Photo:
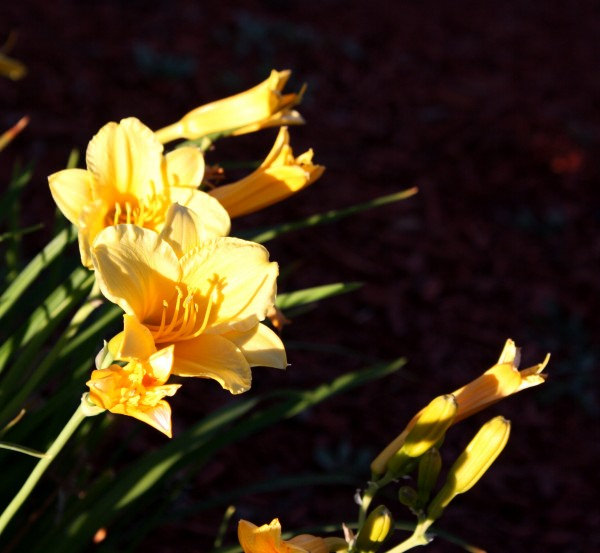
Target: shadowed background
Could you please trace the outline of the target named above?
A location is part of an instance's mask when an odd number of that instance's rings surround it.
[[[600,548],[598,500],[592,482],[600,458],[598,376],[600,218],[598,149],[600,145],[599,66],[600,7],[594,2],[439,2],[274,2],[203,3],[195,2],[40,2],[25,0],[0,5],[1,33],[19,32],[12,55],[25,63],[30,73],[21,82],[0,81],[0,129],[6,129],[25,113],[32,119],[28,129],[1,155],[0,176],[5,183],[16,159],[36,161],[22,224],[51,223],[54,211],[45,176],[64,167],[72,147],[82,150],[105,122],[135,115],[154,130],[170,123],[197,105],[246,89],[264,79],[272,68],[293,70],[292,91],[306,81],[309,87],[300,109],[308,124],[291,129],[291,142],[297,154],[313,146],[316,162],[328,167],[322,179],[296,197],[234,223],[234,231],[288,221],[418,185],[417,197],[328,226],[292,233],[268,245],[272,258],[282,265],[281,291],[339,281],[364,281],[358,292],[321,303],[318,309],[298,317],[283,332],[292,365],[287,372],[256,368],[252,394],[278,386],[312,386],[377,359],[409,358],[404,372],[318,406],[307,414],[221,453],[179,500],[183,510],[222,491],[274,477],[313,472],[347,474],[356,484],[253,495],[239,504],[236,515],[260,524],[278,516],[285,529],[356,519],[353,490],[365,480],[369,461],[431,397],[457,388],[495,363],[507,336],[523,347],[523,366],[533,365],[550,352],[549,383],[511,399],[457,429],[445,452],[457,454],[481,422],[500,412],[514,422],[508,447],[486,477],[472,491],[456,500],[438,525],[489,551],[591,552]],[[168,523],[149,537],[138,550],[153,552],[208,551],[224,509]],[[172,400],[175,433],[206,412],[231,400],[211,381],[193,381]],[[207,161],[262,159],[277,131],[219,141]],[[138,427],[130,455],[161,444],[162,436],[123,416],[114,427],[114,441]],[[42,230],[25,241],[32,251],[48,240]],[[458,547],[439,540],[428,549],[433,552],[457,551]],[[393,497],[385,502],[400,519],[404,511]]]

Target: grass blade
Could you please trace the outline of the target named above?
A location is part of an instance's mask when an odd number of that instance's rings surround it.
[[[276,301],[276,306],[283,311],[293,308],[311,303],[334,296],[351,292],[361,287],[363,283],[355,282],[347,283],[335,283],[284,293],[278,294]]]
[[[369,201],[342,209],[329,211],[324,213],[312,215],[302,220],[274,226],[258,232],[243,234],[242,238],[260,243],[264,243],[277,237],[282,234],[292,231],[333,222],[367,210],[389,204],[406,199],[416,194],[418,189],[415,187],[389,195],[383,196]]]

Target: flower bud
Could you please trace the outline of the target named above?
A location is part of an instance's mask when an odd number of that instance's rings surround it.
[[[387,468],[390,473],[396,475],[403,474],[409,460],[419,457],[436,444],[444,435],[453,420],[457,410],[457,404],[453,395],[447,394],[436,398],[425,407],[408,433],[402,446],[390,459],[387,464]]]
[[[442,461],[438,449],[434,447],[425,453],[420,459],[418,473],[418,505],[422,508],[428,501],[432,490],[436,484],[441,468]]]
[[[411,509],[414,509],[417,503],[418,495],[416,490],[410,486],[401,486],[398,491],[398,498],[400,503]]]
[[[380,505],[369,514],[356,539],[356,550],[361,553],[375,553],[387,537],[393,527],[393,520],[390,512],[385,506]]]
[[[464,451],[457,459],[449,471],[446,483],[431,503],[428,510],[428,518],[433,521],[441,516],[443,510],[455,496],[471,489],[487,470],[505,447],[510,433],[510,422],[499,415],[483,425]]]

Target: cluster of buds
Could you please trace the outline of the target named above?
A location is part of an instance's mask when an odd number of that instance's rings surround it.
[[[450,394],[438,396],[414,416],[403,431],[375,458],[371,465],[372,479],[361,497],[357,533],[344,526],[345,538],[330,537],[321,539],[313,537],[310,547],[291,548],[292,542],[278,542],[278,546],[270,549],[248,546],[248,540],[239,539],[245,553],[292,553],[319,553],[326,547],[329,552],[360,553],[378,553],[394,532],[394,521],[388,508],[381,504],[368,512],[376,493],[384,487],[415,474],[416,487],[402,484],[398,491],[398,500],[416,515],[417,521],[413,534],[407,539],[387,550],[386,553],[399,553],[429,543],[428,529],[443,513],[445,509],[456,496],[470,490],[485,473],[506,446],[510,432],[510,422],[501,416],[494,417],[482,426],[445,474],[445,483],[436,489],[442,469],[442,460],[439,450],[450,427],[456,423],[498,401],[521,390],[545,382],[545,374],[541,374],[550,356],[540,363],[519,372],[518,367],[520,355],[513,341],[508,339],[497,363],[481,376]]]

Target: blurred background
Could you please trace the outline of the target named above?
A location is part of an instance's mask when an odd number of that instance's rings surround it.
[[[337,281],[361,281],[365,285],[354,293],[323,302],[315,310],[298,316],[282,332],[292,366],[285,372],[255,369],[252,394],[283,386],[311,387],[379,359],[408,358],[404,371],[323,404],[297,418],[222,452],[182,495],[176,508],[190,513],[155,530],[138,549],[148,552],[208,551],[224,509],[194,514],[193,506],[223,492],[267,479],[314,472],[348,475],[348,484],[251,495],[237,505],[236,515],[262,525],[277,516],[286,530],[356,518],[353,491],[367,479],[370,459],[401,430],[410,417],[434,396],[456,389],[493,365],[509,336],[523,347],[523,367],[539,362],[551,351],[548,383],[510,399],[457,428],[446,453],[457,454],[482,422],[499,412],[514,422],[509,445],[492,469],[472,491],[456,500],[438,525],[488,551],[594,552],[600,549],[597,467],[600,460],[599,399],[600,217],[598,149],[600,145],[600,4],[590,0],[571,2],[382,1],[252,2],[19,0],[0,3],[0,43],[14,30],[18,37],[11,54],[25,63],[29,74],[19,82],[0,80],[0,130],[29,114],[32,123],[0,157],[0,183],[6,183],[15,162],[36,162],[22,217],[24,225],[51,224],[55,213],[45,177],[64,167],[72,147],[84,152],[90,138],[107,122],[134,115],[156,130],[199,105],[246,89],[266,78],[271,69],[293,69],[290,91],[309,85],[300,110],[308,124],[291,129],[291,142],[297,154],[314,147],[316,162],[328,167],[321,180],[292,199],[234,222],[234,231],[289,221],[418,185],[418,196],[331,225],[292,233],[269,244],[270,255],[282,266],[281,292]],[[215,407],[231,401],[213,382],[198,380],[186,385],[172,401],[175,433]],[[207,162],[260,160],[267,152],[277,131],[269,130],[217,143]],[[132,456],[163,443],[157,432],[123,416],[114,426],[113,440],[137,431],[129,446]],[[26,237],[31,253],[48,240],[42,231]],[[433,552],[458,552],[458,547],[440,539],[428,548]],[[403,508],[391,497],[387,504],[399,518]],[[103,441],[96,463],[115,445]]]

